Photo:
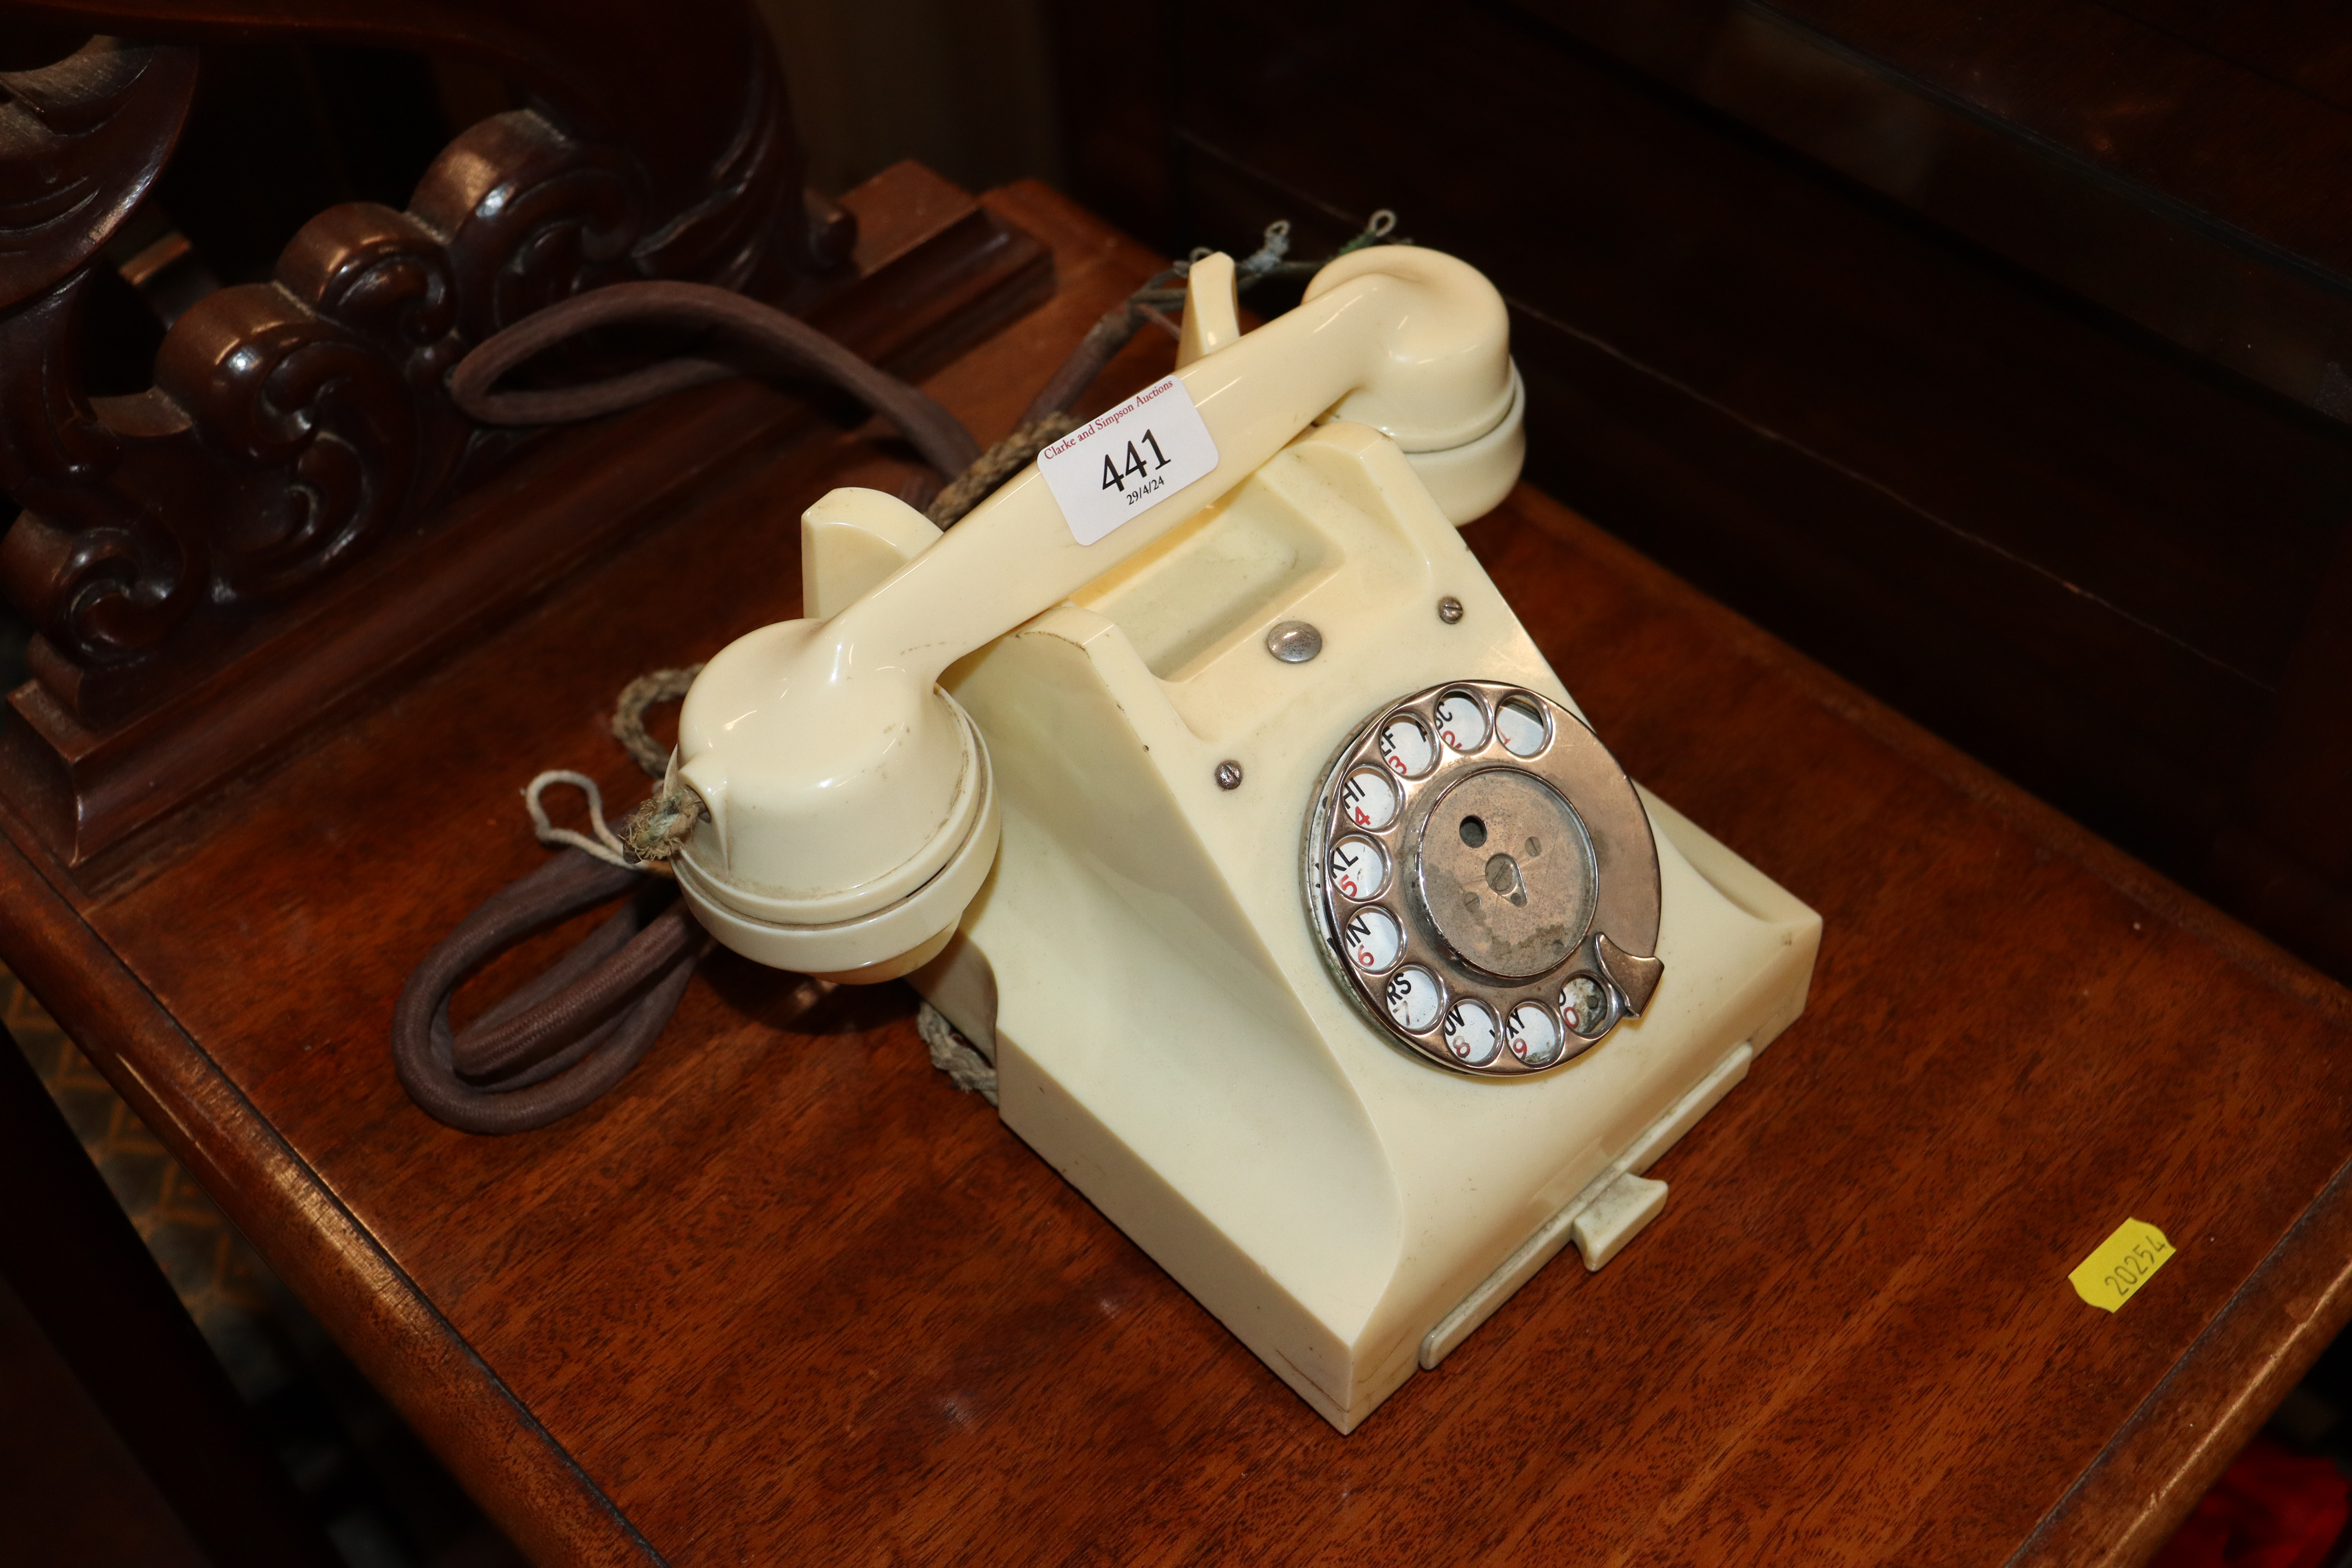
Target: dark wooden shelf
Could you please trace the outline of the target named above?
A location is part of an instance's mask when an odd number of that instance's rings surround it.
[[[2352,415],[2352,237],[2333,174],[2352,153],[2352,92],[2346,91],[2346,22],[2333,7],[2290,4],[2222,8],[2189,0],[2011,0],[1878,7],[1848,0],[1670,0],[1665,4],[1507,0],[1510,4],[1801,151],[1840,173],[2212,362],[2340,420]]]
[[[1058,0],[1074,194],[1156,243],[1241,245],[1281,216],[1309,255],[1388,206],[1416,238],[1474,261],[1506,292],[1528,395],[1529,480],[1831,668],[2343,980],[2352,973],[2352,233],[2336,189],[2352,138],[2352,18],[2338,6],[2158,0],[1923,0],[1901,7],[1833,0],[1496,0],[1451,5],[1195,0],[1150,82],[1118,82],[1087,65],[1101,10]],[[1126,0],[1111,22],[1140,31],[1158,26],[1147,0]],[[1400,100],[1368,109],[1364,82],[1411,82]]]
[[[1663,1218],[1601,1274],[1556,1264],[1352,1436],[1341,1439],[997,1121],[929,1067],[903,988],[838,992],[720,957],[698,974],[665,1042],[607,1100],[552,1131],[496,1141],[454,1134],[413,1109],[392,1077],[385,1021],[409,966],[487,892],[539,862],[517,792],[541,768],[581,768],[623,803],[645,787],[602,729],[620,686],[795,610],[797,513],[835,484],[894,485],[904,469],[858,433],[806,426],[692,490],[667,521],[572,573],[461,652],[145,836],[137,862],[87,879],[0,814],[0,960],[19,973],[520,1545],[544,1563],[911,1561],[2127,1563],[2147,1554],[2351,1310],[2344,1124],[2352,1088],[2352,996],[1530,489],[1466,535],[1633,775],[1822,912],[1828,924],[1809,1012],[1656,1171],[1674,1189]],[[1040,188],[1016,186],[988,205],[1055,250],[1059,292],[928,382],[987,440],[1097,314],[1155,268],[1156,257]],[[2180,1255],[2116,1316],[2081,1303],[2064,1276],[2127,1215],[2163,1226]],[[1094,395],[1107,401],[1164,372],[1173,345],[1152,334],[1118,361]],[[780,395],[739,384],[691,395],[754,412]]]

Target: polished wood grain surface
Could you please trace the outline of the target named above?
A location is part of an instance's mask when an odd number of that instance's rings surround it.
[[[2338,1195],[2352,1060],[2352,998],[1529,489],[1467,536],[1628,770],[1823,913],[1827,928],[1809,1012],[1654,1173],[1674,1188],[1663,1218],[1600,1275],[1555,1265],[1349,1438],[1337,1436],[998,1122],[928,1066],[904,989],[834,990],[719,955],[698,974],[664,1045],[604,1102],[554,1130],[498,1141],[457,1135],[410,1107],[392,1079],[384,1026],[404,971],[476,901],[537,862],[517,792],[541,767],[582,768],[622,803],[645,787],[602,729],[619,686],[795,610],[797,512],[831,484],[894,485],[904,469],[857,433],[815,432],[703,485],[674,520],[396,697],[150,836],[140,865],[87,887],[0,816],[0,958],[25,978],[513,1535],[541,1562],[1832,1562],[2138,1561],[2156,1546],[2253,1419],[2346,1318],[2352,1224]],[[991,201],[1056,250],[1059,294],[927,384],[991,439],[1098,312],[1154,269],[1153,256],[1034,186]],[[2127,1215],[2163,1226],[2181,1255],[2114,1317],[2076,1300],[2064,1274]],[[1153,335],[1132,346],[1094,391],[1105,402],[1166,371],[1173,343]],[[772,398],[740,385],[688,397]]]

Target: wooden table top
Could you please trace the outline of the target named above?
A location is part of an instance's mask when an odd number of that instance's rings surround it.
[[[796,611],[796,514],[834,483],[894,484],[901,469],[857,434],[822,428],[700,483],[675,518],[403,692],[181,818],[134,858],[78,882],[0,813],[0,959],[24,978],[519,1542],[546,1563],[854,1562],[2136,1562],[2149,1552],[2352,1310],[2346,1146],[2352,998],[1538,496],[1524,489],[1467,536],[1630,772],[1822,912],[1827,925],[1809,1012],[1655,1172],[1674,1191],[1661,1220],[1599,1275],[1555,1262],[1433,1373],[1418,1374],[1351,1436],[1339,1437],[924,1054],[904,987],[835,991],[721,955],[706,965],[656,1052],[604,1102],[556,1129],[499,1140],[456,1134],[413,1109],[392,1076],[386,1020],[406,970],[484,895],[539,862],[517,792],[541,768],[581,768],[621,807],[646,787],[602,728],[623,683]],[[1152,270],[1156,258],[1037,187],[1014,187],[991,202],[1056,250],[1059,294],[929,384],[990,439],[1097,314]],[[2117,1314],[2086,1307],[2065,1275],[2127,1215],[2162,1226],[2179,1255]],[[1095,391],[1107,401],[1165,372],[1173,345],[1155,333],[1130,348]],[[776,395],[737,385],[687,395],[754,401]]]

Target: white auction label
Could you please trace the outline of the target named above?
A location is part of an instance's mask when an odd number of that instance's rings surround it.
[[[1040,450],[1037,466],[1078,544],[1090,545],[1216,468],[1219,458],[1212,437],[1181,380],[1172,374]]]

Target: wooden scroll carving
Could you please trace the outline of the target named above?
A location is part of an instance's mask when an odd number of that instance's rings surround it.
[[[740,0],[499,0],[376,6],[331,0],[247,0],[243,7],[135,0],[100,6],[0,5],[2,14],[173,42],[97,37],[61,62],[0,80],[0,480],[25,510],[0,542],[0,586],[37,626],[29,661],[46,695],[82,727],[112,726],[196,679],[247,627],[418,521],[513,448],[512,436],[471,426],[446,400],[445,373],[473,343],[541,305],[608,281],[635,277],[693,278],[772,294],[836,267],[856,239],[847,215],[805,202],[780,69],[755,18]],[[86,397],[77,373],[77,316],[97,254],[169,158],[193,93],[205,37],[264,32],[474,54],[532,89],[541,106],[495,116],[463,132],[429,169],[406,212],[352,203],[320,213],[286,247],[270,283],[223,288],[184,312],[167,333],[149,391],[125,399]]]

